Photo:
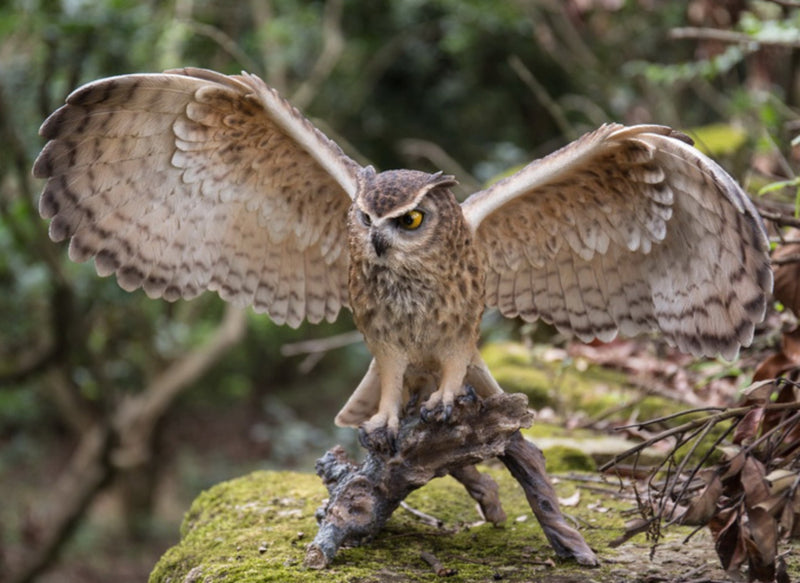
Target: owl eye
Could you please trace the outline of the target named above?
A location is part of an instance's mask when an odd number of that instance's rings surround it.
[[[372,221],[371,220],[370,216],[366,213],[362,211],[359,211],[359,217],[363,225],[368,227],[371,226]]]
[[[418,210],[412,210],[398,218],[398,223],[400,227],[406,230],[414,230],[420,227],[424,218],[424,213]]]

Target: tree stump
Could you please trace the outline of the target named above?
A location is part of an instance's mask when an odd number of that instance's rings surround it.
[[[598,559],[577,530],[567,524],[559,508],[555,492],[545,472],[544,458],[540,450],[521,435],[520,428],[531,426],[533,417],[525,395],[503,393],[484,400],[468,397],[459,400],[449,421],[425,422],[420,418],[417,407],[410,407],[403,418],[393,448],[369,444],[364,462],[355,464],[340,446],[336,446],[317,461],[316,470],[330,494],[328,501],[317,510],[318,534],[306,550],[305,563],[308,567],[322,569],[330,564],[341,546],[362,544],[376,536],[393,512],[408,495],[434,478],[450,474],[465,486],[468,492],[478,503],[486,519],[496,524],[505,519],[496,484],[491,477],[480,473],[474,466],[477,462],[498,457],[524,489],[528,502],[558,557],[575,559],[580,565],[597,566]]]

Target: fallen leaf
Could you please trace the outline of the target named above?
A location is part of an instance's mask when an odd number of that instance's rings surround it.
[[[713,472],[706,485],[697,496],[691,500],[686,511],[680,519],[681,524],[694,525],[705,525],[717,511],[717,504],[723,491],[722,483],[718,473]]]
[[[574,507],[578,505],[580,501],[581,496],[580,495],[580,490],[576,489],[574,493],[570,496],[566,498],[558,498],[559,504],[563,507]]]
[[[736,444],[746,444],[756,439],[759,434],[759,428],[764,415],[764,408],[759,406],[752,409],[745,414],[742,419],[737,425],[732,440]]]
[[[744,562],[746,558],[745,547],[738,518],[738,513],[734,509],[730,509],[726,512],[718,513],[709,525],[713,533],[715,533],[715,548],[723,569],[727,571],[738,569]],[[717,520],[724,523],[718,530],[714,527]]]
[[[775,560],[777,552],[777,523],[771,515],[760,507],[749,508],[747,512],[748,520],[748,532],[744,539],[749,569],[748,573],[750,577],[759,581],[770,582],[774,581],[775,575]]]
[[[753,381],[760,381],[778,378],[789,370],[800,366],[800,326],[790,331],[783,334],[780,351],[773,354],[759,364],[753,376]]]
[[[800,475],[797,471],[793,471],[785,469],[777,469],[772,471],[767,475],[765,477],[771,495],[780,494],[800,480]]]
[[[765,479],[765,469],[763,464],[752,456],[747,456],[741,474],[741,482],[745,495],[745,504],[748,509],[752,508],[769,497],[769,489]]]
[[[774,279],[773,296],[787,308],[793,311],[795,315],[800,315],[800,263],[795,262],[780,264],[776,264],[774,268]],[[800,244],[792,243],[778,246],[772,254],[773,260],[781,260],[800,255]],[[800,239],[800,229],[791,229],[786,235],[786,239]]]

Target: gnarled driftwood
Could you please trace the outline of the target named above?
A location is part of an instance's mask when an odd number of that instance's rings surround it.
[[[577,530],[567,524],[559,509],[555,493],[545,473],[543,454],[537,447],[523,438],[519,430],[530,425],[532,420],[525,395],[504,393],[482,401],[473,397],[460,399],[449,421],[423,422],[414,407],[403,417],[394,448],[370,446],[362,464],[354,464],[340,446],[334,447],[317,461],[317,470],[331,496],[317,512],[319,531],[306,551],[305,564],[313,568],[323,568],[329,565],[342,544],[358,544],[374,537],[406,496],[432,479],[449,473],[463,484],[469,493],[479,504],[486,520],[496,524],[506,519],[499,500],[497,486],[492,478],[479,472],[473,464],[497,456],[523,488],[529,503],[553,548],[560,557],[573,558],[582,565],[595,566],[599,561]]]

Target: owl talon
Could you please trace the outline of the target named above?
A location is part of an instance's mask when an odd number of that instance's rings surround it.
[[[397,454],[398,449],[397,433],[387,427],[383,427],[370,432],[362,426],[358,431],[358,437],[360,445],[368,450],[391,455]]]
[[[453,411],[453,405],[452,403],[444,406],[442,416],[442,420],[443,422],[447,422],[451,419]]]
[[[420,408],[420,417],[423,422],[427,423],[431,421],[432,421],[431,415],[432,411],[428,410],[424,405]]]
[[[478,402],[478,397],[476,392],[474,388],[469,385],[464,385],[464,393],[460,395],[456,398],[456,402],[461,405],[472,404]]]
[[[434,421],[447,422],[451,419],[453,412],[453,405],[452,403],[445,405],[440,403],[431,408],[424,405],[420,408],[420,417],[423,422],[429,423]]]
[[[361,425],[358,432],[359,438],[359,443],[366,449],[380,453],[394,455],[398,450],[398,430],[399,422],[399,418],[385,415],[377,414],[369,420]]]

